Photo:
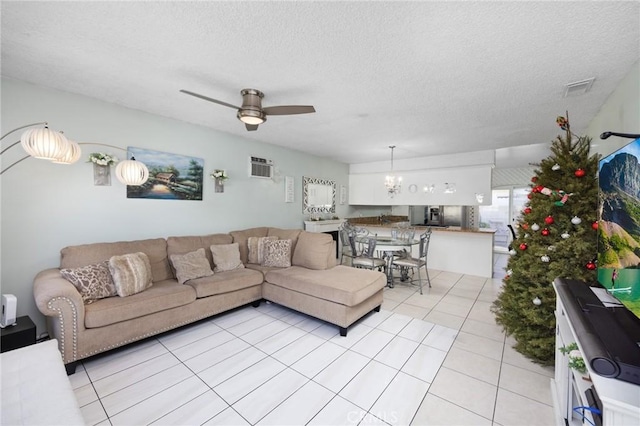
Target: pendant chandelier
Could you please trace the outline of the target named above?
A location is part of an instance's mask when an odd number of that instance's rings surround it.
[[[385,181],[385,185],[389,197],[392,198],[397,194],[401,193],[401,187],[402,177],[396,177],[393,173],[393,153],[395,146],[388,146],[391,150],[391,169],[390,174],[386,176]]]

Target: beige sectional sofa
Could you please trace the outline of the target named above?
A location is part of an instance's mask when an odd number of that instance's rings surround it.
[[[34,298],[39,309],[47,318],[49,335],[58,340],[60,352],[70,374],[75,370],[75,361],[251,303],[257,307],[262,299],[280,304],[337,325],[344,337],[349,326],[371,310],[379,310],[386,279],[382,273],[336,265],[334,242],[330,235],[291,229],[261,227],[221,234],[198,236],[186,236],[108,243],[98,243],[67,247],[61,250],[60,268],[47,269],[37,275],[34,282]],[[112,257],[137,252],[145,253],[149,260],[153,285],[143,291],[126,297],[107,297],[86,305],[75,286],[61,275],[61,268],[76,268],[106,261]],[[189,253],[203,248],[212,270],[216,267],[209,247],[237,243],[243,268],[225,271],[179,283],[170,259],[172,255]],[[271,236],[291,240],[291,267],[271,267],[249,263],[248,238]]]

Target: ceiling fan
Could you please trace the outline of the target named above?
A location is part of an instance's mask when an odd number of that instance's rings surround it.
[[[258,129],[258,125],[264,123],[269,115],[288,115],[314,113],[316,109],[312,106],[295,105],[262,107],[261,102],[264,95],[261,91],[254,89],[244,89],[240,92],[243,99],[241,108],[240,107],[196,93],[186,90],[180,90],[180,92],[231,108],[237,109],[237,118],[244,123],[247,131],[254,131]]]

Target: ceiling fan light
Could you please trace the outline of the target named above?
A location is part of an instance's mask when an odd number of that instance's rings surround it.
[[[241,121],[247,124],[252,125],[258,125],[264,123],[266,120],[266,115],[261,111],[242,109],[238,111],[237,118]]]
[[[21,144],[23,148],[29,155],[39,159],[53,160],[57,160],[64,156],[67,151],[69,143],[64,135],[49,129],[48,127],[31,129],[24,132],[21,137]]]
[[[120,161],[116,167],[115,172],[117,179],[122,183],[126,185],[137,186],[144,184],[149,179],[149,173],[148,169],[144,163],[137,161],[132,156],[131,160],[126,160]]]

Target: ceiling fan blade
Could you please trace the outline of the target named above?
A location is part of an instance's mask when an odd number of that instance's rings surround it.
[[[246,130],[249,131],[256,131],[258,129],[258,125],[245,124]]]
[[[277,106],[267,107],[263,108],[263,112],[267,115],[292,115],[297,114],[316,113],[314,106],[292,105],[287,106]]]
[[[238,110],[241,108],[231,104],[218,100],[202,95],[189,91],[181,89],[180,92],[211,102],[216,103],[220,105]]]

